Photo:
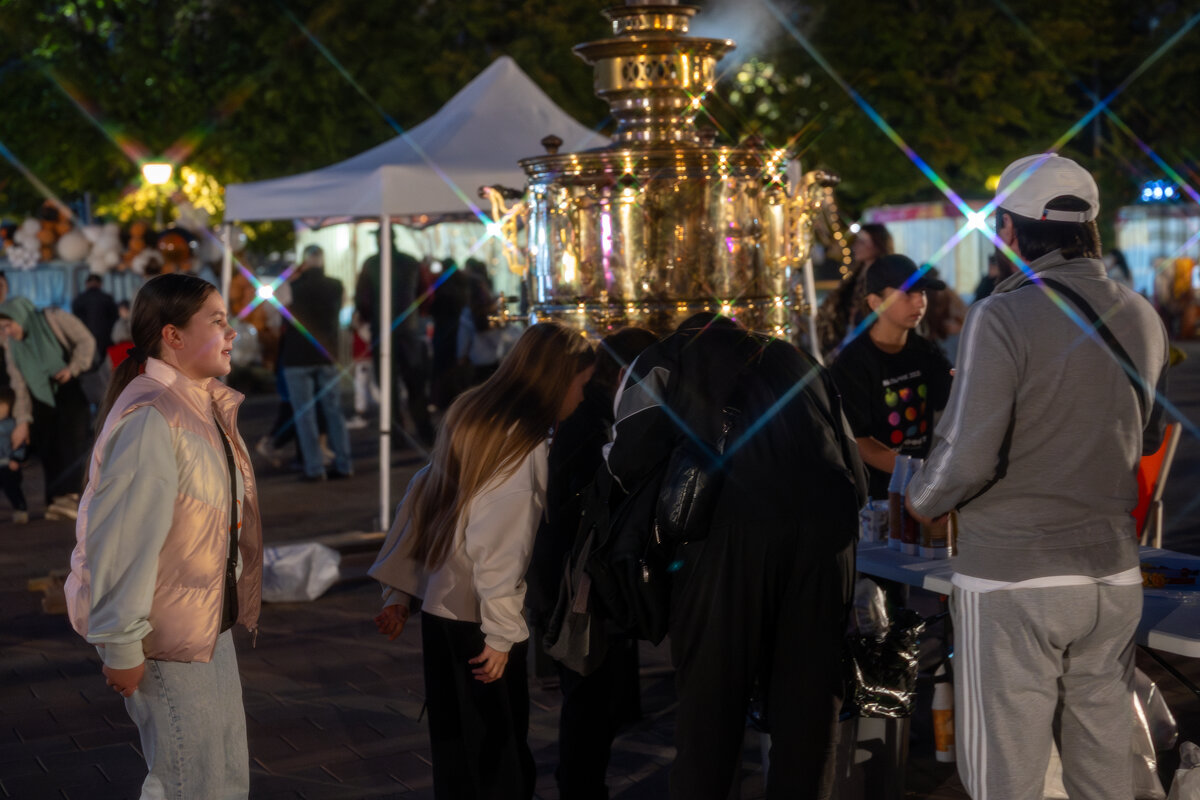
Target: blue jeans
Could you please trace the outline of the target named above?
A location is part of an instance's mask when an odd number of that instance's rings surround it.
[[[137,727],[149,772],[142,787],[141,800],[223,800],[249,797],[249,761],[242,689],[231,631],[220,633],[212,659],[209,663],[147,660],[145,674],[139,688],[124,702],[128,713]]]
[[[340,372],[332,365],[285,367],[283,371],[293,409],[296,433],[298,437],[306,476],[316,478],[324,474],[323,458],[321,453],[315,404],[319,403],[326,423],[328,443],[334,453],[334,468],[343,474],[350,475],[353,470],[350,452],[349,436],[341,409],[339,389]]]

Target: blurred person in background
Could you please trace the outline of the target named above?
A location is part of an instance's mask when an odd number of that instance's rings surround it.
[[[535,628],[545,631],[559,598],[559,590],[565,566],[579,530],[584,504],[598,469],[605,469],[603,449],[609,443],[614,419],[613,400],[629,366],[642,351],[659,341],[657,336],[647,329],[628,327],[606,336],[598,346],[595,372],[584,387],[583,400],[573,414],[557,426],[549,454],[549,477],[546,493],[546,511],[536,536],[527,581],[526,603]],[[582,800],[607,800],[609,793],[605,782],[613,740],[622,726],[641,718],[637,641],[625,634],[610,631],[605,640],[606,651],[600,664],[585,676],[556,661],[563,698],[559,723],[559,762],[555,774],[561,797]]]
[[[975,287],[973,302],[978,302],[989,296],[997,284],[1018,270],[1007,256],[998,248],[993,254],[989,256],[985,273]]]
[[[96,341],[96,349],[92,366],[79,377],[86,397],[92,406],[98,406],[102,400],[112,374],[111,364],[108,357],[108,351],[112,344],[112,330],[120,317],[116,304],[112,296],[103,290],[101,275],[89,274],[85,281],[85,289],[72,301],[72,313],[83,322]]]
[[[9,380],[15,395],[14,416],[17,423],[11,437],[13,449],[32,443],[43,464],[47,519],[76,520],[86,458],[91,442],[91,412],[78,377],[92,367],[96,347],[95,340],[82,321],[68,312],[51,307],[39,312],[27,298],[11,297],[0,306],[0,329],[4,334],[4,347]]]
[[[29,519],[25,497],[22,487],[21,466],[27,455],[25,445],[13,448],[12,443],[12,434],[16,425],[12,412],[15,402],[15,394],[9,386],[1,386],[0,391],[0,489],[8,499],[13,508],[12,519],[15,524],[26,524]]]
[[[852,256],[854,260],[850,270],[835,290],[824,299],[819,309],[817,322],[821,353],[828,364],[846,343],[847,337],[853,335],[855,328],[871,312],[867,305],[864,277],[867,269],[881,257],[894,253],[894,244],[890,233],[883,224],[868,223],[861,226],[851,246]]]
[[[9,382],[6,357],[3,343],[6,337],[1,326],[0,329],[0,387],[5,387],[9,386]],[[4,271],[0,270],[0,304],[3,304],[7,299],[9,288],[7,277]]]
[[[340,387],[341,372],[337,362],[340,312],[345,294],[342,282],[325,274],[323,249],[316,245],[308,245],[291,284],[291,301],[287,308],[296,323],[283,326],[281,361],[304,467],[303,479],[310,481],[350,477],[353,473],[349,436],[341,408]],[[318,405],[326,425],[328,443],[334,455],[332,468],[325,470],[317,416]]]
[[[952,287],[929,293],[926,315],[919,329],[926,338],[938,346],[952,367],[957,359],[958,342],[967,311],[967,305]],[[941,280],[937,268],[930,267],[926,274],[932,279]]]
[[[381,257],[378,252],[364,261],[355,289],[355,311],[370,328],[370,342],[376,375],[380,377],[381,337],[383,331],[391,331],[393,371],[391,387],[380,387],[391,392],[393,422],[399,422],[402,418],[397,400],[401,397],[401,389],[407,396],[407,408],[417,443],[427,447],[432,445],[435,435],[428,404],[429,359],[417,305],[420,264],[415,258],[398,250],[392,239],[392,320],[381,320]],[[377,243],[382,240],[377,232]]]
[[[444,410],[467,385],[469,376],[464,375],[464,368],[469,370],[469,363],[459,357],[460,324],[463,311],[469,306],[471,290],[471,280],[453,259],[447,257],[440,260],[441,270],[437,275],[430,309],[433,324],[432,345],[431,400],[438,409]]]

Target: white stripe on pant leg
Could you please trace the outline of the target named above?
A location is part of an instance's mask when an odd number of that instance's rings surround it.
[[[976,657],[975,669],[977,685],[977,695],[975,711],[978,736],[978,757],[976,769],[977,800],[988,800],[988,740],[989,734],[984,707],[985,688],[984,684],[982,650],[981,603],[984,593],[976,593],[973,606],[973,622],[975,630],[974,645]]]
[[[972,670],[974,666],[974,656],[971,645],[973,633],[969,615],[969,593],[961,589],[956,589],[956,602],[959,619],[962,623],[955,632],[955,647],[959,663],[956,669],[955,678],[962,686],[962,701],[959,716],[956,720],[956,735],[961,738],[962,750],[959,769],[965,787],[970,794],[973,783],[973,755],[975,743],[974,716],[971,708],[975,691]]]
[[[962,748],[959,769],[965,787],[970,790],[972,776],[970,755],[973,742],[970,705],[972,701],[973,687],[970,672],[972,657],[970,650],[971,631],[968,615],[968,595],[963,589],[956,589],[956,601],[959,619],[962,624],[955,629],[955,647],[958,660],[955,673],[955,680],[960,682],[962,687],[962,697],[961,710],[956,717],[956,737],[961,738]]]
[[[969,790],[974,800],[987,800],[986,763],[986,724],[983,707],[984,682],[982,672],[980,617],[980,607],[981,593],[971,592],[968,614],[971,652],[970,678],[972,686],[972,695],[969,701],[971,718],[970,725],[973,732],[970,776],[971,782]]]
[[[976,597],[974,593],[964,592],[964,617],[966,632],[966,639],[965,643],[968,656],[964,678],[967,682],[968,689],[965,713],[966,717],[965,722],[968,738],[967,767],[967,791],[973,798],[976,794],[979,739],[977,710],[975,706],[978,700],[979,687],[976,674],[978,667],[978,654],[975,645],[977,634],[976,625],[973,614]]]

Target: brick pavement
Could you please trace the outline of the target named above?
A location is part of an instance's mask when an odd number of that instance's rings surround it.
[[[238,644],[250,738],[253,798],[431,798],[428,743],[421,714],[423,685],[416,627],[392,644],[377,635],[371,622],[379,596],[373,584],[352,576],[314,603],[265,605],[257,643],[239,631]],[[72,524],[38,519],[23,527],[9,524],[5,513],[0,530],[0,796],[15,798],[135,798],[144,771],[135,731],[118,697],[104,686],[96,653],[71,632],[64,617],[42,614],[39,595],[26,591],[26,580],[66,567],[73,536]],[[298,483],[295,473],[258,465],[268,544],[371,528],[377,504],[377,449],[369,430],[353,433],[358,475],[351,480],[318,485]],[[672,755],[673,695],[665,650],[643,646],[643,720],[624,734],[614,747],[609,783],[615,798],[664,798]],[[920,715],[914,722],[905,796],[957,800],[964,797],[952,767],[933,761],[926,722]],[[553,776],[558,703],[556,687],[533,680],[531,687],[532,708],[530,740],[538,765],[538,798],[556,800]],[[1178,500],[1168,488],[1168,546],[1195,546],[1200,509],[1187,506],[1195,491],[1177,488],[1200,475],[1200,443],[1186,436],[1172,481]],[[1155,665],[1140,657],[1139,662],[1159,683],[1177,715],[1184,738],[1200,740],[1200,701]],[[1200,346],[1188,346],[1193,357],[1180,382],[1188,396],[1171,396],[1190,417],[1200,420]],[[274,408],[270,397],[252,397],[246,404],[241,427],[250,445],[269,424]],[[757,739],[747,736],[741,797],[761,796]],[[393,462],[393,485],[400,491],[420,459],[416,453],[400,453]],[[34,466],[26,478],[34,516],[40,516],[40,479]],[[361,576],[370,555],[347,555],[345,572]],[[1200,662],[1170,659],[1195,681],[1200,680]],[[1164,769],[1173,767],[1172,754],[1162,758]]]

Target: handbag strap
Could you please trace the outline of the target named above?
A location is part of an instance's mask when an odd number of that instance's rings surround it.
[[[229,548],[225,572],[224,594],[230,605],[228,608],[223,606],[222,631],[232,628],[238,616],[238,608],[236,586],[236,567],[238,555],[238,527],[236,465],[229,437],[214,414],[214,421],[220,434],[226,457],[230,482],[230,499]]]
[[[1104,321],[1094,309],[1078,292],[1059,281],[1043,277],[1041,282],[1069,300],[1084,314],[1121,366],[1133,389],[1138,402],[1141,418],[1144,424],[1147,420],[1146,399],[1142,390],[1143,381],[1131,358]],[[1026,281],[1016,288],[1034,285],[1033,281]]]
[[[1041,283],[1049,287],[1058,294],[1068,299],[1086,317],[1123,369],[1133,388],[1137,399],[1143,424],[1147,424],[1146,401],[1141,388],[1141,378],[1131,358],[1096,311],[1079,293],[1057,280],[1041,277]],[[959,510],[988,491],[1007,474],[1009,454],[1014,433],[1016,406],[1014,401],[1004,437],[998,455],[997,468],[992,478],[975,494],[959,503],[955,508]],[[1037,285],[1034,281],[1028,280],[1018,285],[1015,290]]]

